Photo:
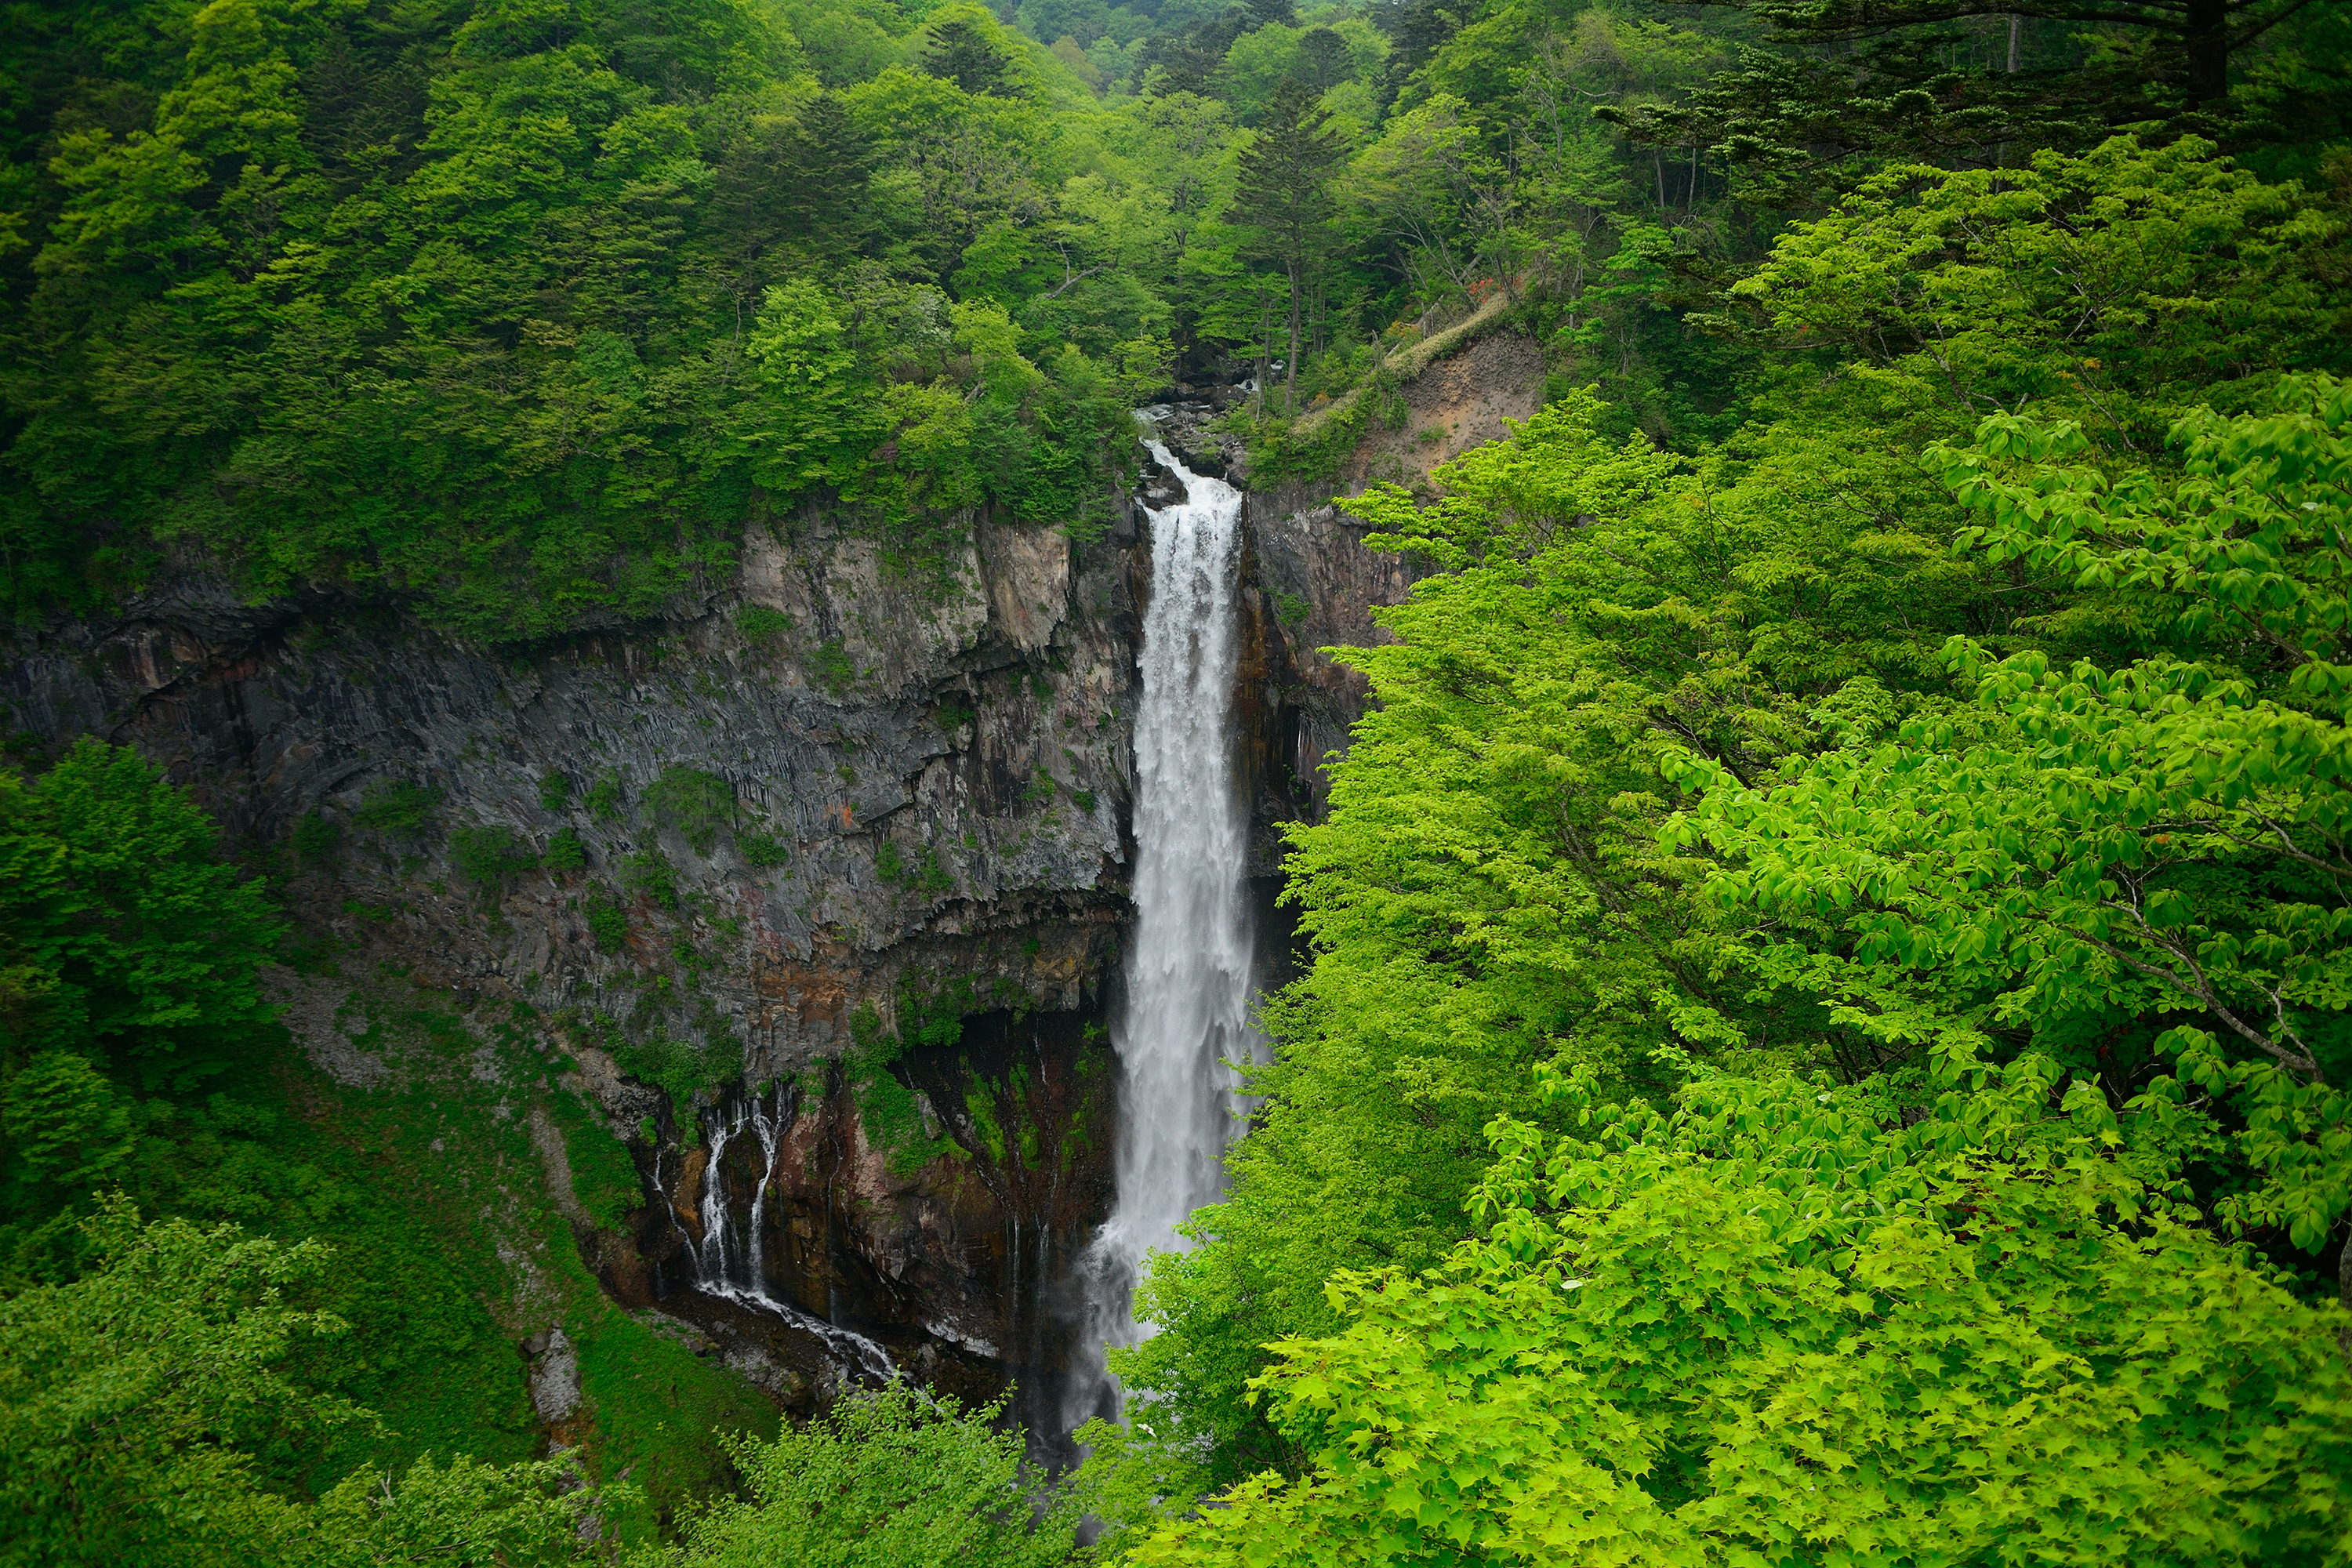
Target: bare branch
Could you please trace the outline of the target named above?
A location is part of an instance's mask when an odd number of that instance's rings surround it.
[[[2292,0],[2284,9],[2266,19],[2229,35],[2229,46],[2233,51],[2259,37],[2273,27],[2293,16],[2310,4],[2312,0]],[[2252,9],[2261,0],[2240,0],[2240,4],[2231,8],[2238,10]]]
[[[1055,299],[1076,282],[1102,271],[1108,264],[1103,263],[1076,273],[1066,278],[1065,283],[1047,294],[1041,296],[1041,301]]]
[[[2133,906],[2109,902],[2106,906],[2129,911],[2157,946],[2180,962],[2189,971],[2186,980],[2179,973],[2141,962],[2115,944],[2052,917],[2035,915],[2029,917],[2056,927],[2104,953],[2137,974],[2191,997],[2228,1028],[2289,1069],[2315,1084],[2326,1084],[2325,1074],[2306,1047],[2298,1055],[2243,1021],[2221,1000],[2194,957],[2158,936]],[[2298,1047],[2304,1046],[2298,1036],[2283,1026],[2282,1032]],[[2283,1001],[2275,992],[2269,994],[2283,1020]]]

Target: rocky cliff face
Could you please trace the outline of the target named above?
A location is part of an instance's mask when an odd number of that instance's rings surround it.
[[[665,621],[514,655],[455,645],[393,615],[329,599],[249,605],[202,577],[139,597],[113,615],[21,637],[0,682],[12,726],[45,749],[85,732],[135,744],[195,791],[244,848],[283,876],[305,940],[337,951],[345,975],[391,973],[467,1003],[526,1004],[658,1189],[630,1237],[581,1236],[607,1287],[625,1300],[679,1302],[705,1238],[704,1184],[734,1183],[736,1224],[766,1180],[764,1286],[813,1314],[862,1324],[905,1353],[957,1361],[974,1389],[1055,1354],[1034,1308],[1046,1276],[1106,1213],[1112,1073],[1099,1020],[1126,901],[1139,552],[1131,516],[1109,540],[1074,551],[1057,531],[982,526],[958,556],[911,570],[810,518],[794,536],[748,540],[737,582],[677,605]],[[788,1085],[789,1154],[765,1173],[707,1157],[729,1111],[725,1081]]]
[[[305,848],[296,889],[320,931],[412,965],[422,984],[562,1005],[635,1004],[643,974],[692,970],[694,997],[740,1033],[753,1073],[784,1072],[839,1047],[860,1005],[889,1016],[904,981],[929,973],[981,978],[1034,1006],[1079,1007],[1099,972],[1122,910],[1134,626],[1131,553],[1120,539],[1073,554],[1059,533],[988,527],[945,569],[897,579],[874,543],[821,534],[748,541],[739,584],[685,605],[661,625],[504,658],[334,603],[243,605],[205,581],[141,597],[118,615],[24,638],[0,683],[17,727],[49,743],[85,731],[136,744],[197,792],[236,838]],[[586,913],[605,891],[623,899],[629,935],[600,946]],[[566,870],[529,869],[567,833],[585,863]]]
[[[787,534],[747,539],[736,575],[674,603],[665,618],[519,652],[458,646],[383,608],[328,595],[254,605],[196,574],[98,617],[21,634],[0,677],[1,720],[36,756],[85,733],[137,745],[199,795],[247,855],[279,878],[319,975],[295,985],[289,1026],[344,1092],[365,1092],[378,1072],[333,1022],[348,986],[401,984],[445,994],[476,1019],[530,1020],[552,1066],[632,1148],[646,1201],[622,1231],[599,1230],[571,1197],[561,1138],[531,1110],[547,1185],[609,1296],[686,1319],[780,1400],[803,1409],[877,1350],[925,1380],[981,1398],[1015,1379],[1031,1425],[1047,1426],[1075,1315],[1061,1296],[1076,1257],[1108,1210],[1118,1075],[1106,1033],[1127,899],[1139,603],[1150,587],[1133,508],[1108,539],[1076,549],[1058,531],[981,525],[951,557],[910,566],[808,514]],[[1408,479],[1537,405],[1541,356],[1521,340],[1488,340],[1407,388],[1410,420],[1368,438],[1345,482],[1254,491],[1245,512],[1245,652],[1236,700],[1261,893],[1279,888],[1280,822],[1319,817],[1328,800],[1324,762],[1368,700],[1363,679],[1318,650],[1382,640],[1371,612],[1409,594],[1416,563],[1370,551],[1328,496],[1393,469]],[[1171,411],[1162,432],[1202,471],[1234,472],[1234,458],[1192,407]],[[1283,922],[1268,917],[1264,983],[1284,978]],[[1171,498],[1172,478],[1146,470],[1143,500]],[[533,1363],[561,1362],[545,1324]],[[686,1288],[726,1281],[736,1300]]]

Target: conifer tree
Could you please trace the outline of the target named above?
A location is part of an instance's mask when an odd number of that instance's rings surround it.
[[[1241,153],[1234,220],[1253,232],[1251,253],[1279,265],[1287,283],[1287,353],[1285,363],[1285,414],[1291,414],[1299,347],[1303,283],[1317,237],[1334,211],[1328,181],[1346,149],[1310,88],[1286,75],[1251,145]]]
[[[922,51],[921,67],[926,73],[955,83],[965,91],[974,95],[1013,96],[1016,90],[1010,75],[1010,62],[971,21],[952,18],[935,26]]]
[[[2351,89],[2339,68],[2297,72],[2296,106],[2232,95],[2231,64],[2284,24],[2320,15],[2305,0],[2026,0],[1996,15],[1971,0],[1696,0],[1696,5],[1745,8],[1763,24],[1767,48],[1742,48],[1739,64],[1678,100],[1597,107],[1598,117],[1623,127],[1637,145],[1709,151],[1745,169],[1752,195],[1776,205],[1811,205],[1846,184],[1827,174],[1841,165],[1857,174],[1883,159],[1925,159],[1949,165],[2005,166],[2034,148],[2088,149],[2124,127],[2159,121],[2232,145],[2325,139],[2328,121],[2342,121]]]
[[[2228,67],[2231,55],[2307,5],[2312,0],[2023,0],[2010,5],[2001,7],[2011,16],[2043,18],[2078,25],[2102,24],[2146,30],[2183,58],[2189,98],[2197,105],[2209,107],[2228,95]],[[1777,32],[1787,37],[1830,41],[1878,34],[1895,26],[1948,23],[1984,15],[1986,8],[1971,0],[1759,0],[1750,8]]]

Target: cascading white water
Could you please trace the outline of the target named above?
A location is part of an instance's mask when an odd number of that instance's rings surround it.
[[[1235,784],[1232,700],[1238,649],[1239,491],[1217,479],[1192,474],[1158,440],[1148,446],[1187,489],[1181,502],[1150,512],[1152,580],[1141,648],[1142,702],[1136,722],[1136,923],[1124,957],[1126,1004],[1112,1037],[1124,1070],[1113,1211],[1081,1264],[1087,1320],[1066,1413],[1073,1423],[1116,1409],[1117,1384],[1101,1366],[1102,1346],[1137,1343],[1155,1331],[1132,1318],[1132,1290],[1148,1253],[1188,1247],[1175,1227],[1223,1192],[1223,1152],[1239,1125],[1233,1114],[1238,1076],[1223,1062],[1255,1056],[1259,1043],[1248,1022],[1253,932],[1244,890],[1247,828]]]
[[[674,1205],[666,1205],[695,1265],[697,1289],[773,1314],[820,1338],[847,1371],[880,1381],[896,1381],[901,1374],[883,1347],[872,1340],[775,1298],[768,1291],[764,1264],[764,1211],[768,1188],[774,1180],[778,1146],[791,1121],[786,1086],[779,1082],[767,1096],[747,1094],[714,1108],[702,1119],[701,1131],[707,1152],[699,1212],[702,1242],[695,1247],[677,1225]],[[729,1142],[748,1128],[760,1142],[762,1157],[746,1215],[739,1222],[729,1199],[720,1163]],[[667,1193],[658,1150],[654,1169],[656,1188]]]

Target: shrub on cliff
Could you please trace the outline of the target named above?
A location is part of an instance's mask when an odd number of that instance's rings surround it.
[[[716,774],[680,764],[666,767],[644,794],[643,805],[657,823],[678,831],[699,856],[709,857],[714,847],[719,830],[731,824],[736,811],[732,784]]]
[[[462,879],[492,893],[512,878],[539,866],[540,858],[517,839],[511,828],[501,825],[457,828],[451,836],[450,856]]]

